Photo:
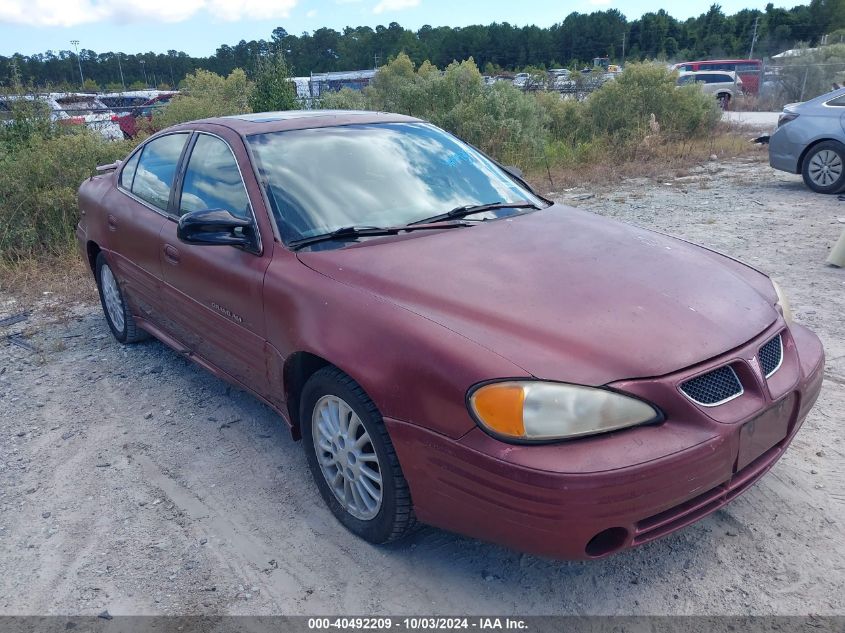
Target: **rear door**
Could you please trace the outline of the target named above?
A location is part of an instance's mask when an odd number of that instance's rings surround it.
[[[269,393],[265,352],[265,326],[262,295],[264,275],[272,256],[273,238],[267,236],[255,252],[232,246],[186,244],[177,239],[177,224],[175,220],[166,222],[161,232],[160,254],[164,282],[164,298],[171,307],[178,338],[198,355],[260,394]],[[224,209],[237,216],[256,222],[254,211],[236,158],[228,141],[220,136],[205,132],[197,132],[192,140],[174,197],[173,212],[175,216],[203,209]],[[261,233],[256,223],[256,232],[260,237]]]
[[[164,322],[163,306],[160,295],[161,265],[159,254],[159,235],[166,222],[170,193],[181,155],[190,137],[190,133],[174,133],[152,139],[128,158],[117,175],[117,187],[109,190],[103,202],[108,211],[104,218],[107,238],[105,246],[109,252],[109,259],[133,313],[160,325]]]

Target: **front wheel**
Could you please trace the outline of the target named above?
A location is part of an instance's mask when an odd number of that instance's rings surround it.
[[[352,532],[372,543],[381,544],[399,539],[414,527],[415,521],[409,490],[393,446],[378,410],[360,386],[348,376],[336,368],[328,367],[317,371],[307,382],[302,392],[300,416],[303,444],[310,469],[323,499],[340,522]]]
[[[845,188],[845,145],[835,141],[824,141],[812,147],[805,157],[802,166],[802,175],[805,183],[809,188],[818,193],[831,194],[836,193]]]
[[[719,105],[722,110],[729,110],[731,98],[729,94],[723,93],[725,94],[720,94],[717,98]]]

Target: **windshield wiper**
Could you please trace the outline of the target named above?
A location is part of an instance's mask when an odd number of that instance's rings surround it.
[[[388,227],[366,226],[348,226],[339,228],[332,231],[291,241],[287,245],[295,250],[315,243],[339,239],[354,238],[365,236],[395,235],[401,232],[410,231],[455,228],[470,225],[464,222],[457,222],[449,224],[438,224],[430,226],[426,223]]]
[[[446,220],[462,218],[473,214],[492,210],[510,208],[518,209],[523,208],[541,209],[534,203],[527,200],[522,200],[515,202],[497,202],[474,205],[465,205],[457,207],[447,212],[410,223],[409,226],[423,224],[441,222]]]

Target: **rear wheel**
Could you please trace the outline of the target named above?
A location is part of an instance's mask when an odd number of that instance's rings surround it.
[[[719,105],[722,110],[728,110],[730,106],[731,96],[726,93],[722,93],[717,96],[717,98]]]
[[[352,532],[370,542],[380,544],[399,539],[415,526],[415,520],[408,488],[391,441],[378,410],[360,386],[348,376],[333,366],[317,371],[308,381],[303,389],[300,415],[303,444],[310,469],[323,499],[340,522]]]
[[[845,145],[835,141],[824,141],[812,147],[804,158],[802,166],[802,174],[805,184],[814,191],[826,194],[836,193],[845,188]]]
[[[147,338],[147,334],[137,326],[126,304],[119,284],[103,253],[101,251],[97,256],[95,266],[95,275],[102,307],[109,327],[116,339],[120,342],[126,344],[134,343]]]

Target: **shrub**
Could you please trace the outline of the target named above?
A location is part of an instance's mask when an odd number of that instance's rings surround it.
[[[28,141],[15,147],[14,151],[0,151],[0,253],[3,259],[12,260],[32,254],[53,254],[65,252],[72,246],[74,231],[78,218],[77,191],[81,181],[95,173],[95,167],[124,157],[130,151],[132,143],[128,141],[115,142],[107,140],[95,132],[85,129],[64,130],[58,128],[46,136],[34,135]]]
[[[321,96],[320,107],[324,109],[358,110],[367,109],[368,104],[364,94],[360,91],[354,90],[347,88],[343,88],[339,91],[326,94]]]
[[[677,87],[675,82],[676,76],[659,64],[630,64],[615,80],[609,81],[597,90],[584,102],[586,125],[585,132],[592,137],[603,137],[618,146],[640,141],[651,132],[649,123],[652,113],[658,122],[662,134],[684,138],[700,135],[712,128],[719,119],[720,115],[715,99],[705,94],[696,86]]]
[[[155,130],[192,120],[250,112],[250,98],[252,94],[253,86],[242,69],[235,69],[225,78],[210,71],[198,70],[194,73],[187,75],[180,86],[181,93],[173,98],[167,107],[158,109],[153,116],[151,128]]]
[[[52,135],[55,129],[50,120],[50,108],[46,102],[40,100],[20,98],[9,101],[9,119],[0,124],[0,157],[13,153],[30,143],[33,138],[37,137],[44,138]]]
[[[536,163],[542,152],[545,135],[546,115],[533,96],[502,82],[487,87],[473,59],[452,63],[442,73],[428,61],[415,68],[408,55],[402,54],[379,70],[370,86],[358,93],[348,90],[323,96],[321,108],[364,109],[395,112],[425,119],[451,132],[502,161],[526,166]]]
[[[714,100],[694,86],[676,88],[676,76],[660,65],[632,64],[615,80],[607,82],[583,102],[562,99],[557,93],[524,92],[504,81],[487,86],[473,60],[452,63],[442,73],[427,61],[416,68],[408,56],[402,54],[379,70],[370,86],[359,92],[344,90],[323,97],[322,107],[345,109],[366,109],[397,112],[425,119],[453,133],[505,163],[531,168],[552,162],[570,164],[578,160],[594,160],[604,152],[616,160],[626,154],[618,150],[637,144],[653,132],[649,124],[652,113],[660,125],[663,138],[689,138],[707,133],[721,116]]]

